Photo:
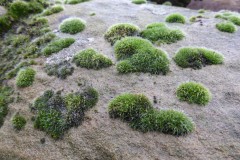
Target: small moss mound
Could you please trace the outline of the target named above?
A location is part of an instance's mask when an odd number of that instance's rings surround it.
[[[44,11],[42,15],[44,16],[48,16],[53,14],[58,13],[64,10],[62,6],[56,5],[58,6],[54,6],[50,8],[48,8],[48,9]]]
[[[155,74],[161,74],[159,73],[166,74],[169,70],[169,61],[166,54],[162,51],[153,47],[153,45],[148,41],[144,39],[135,37],[127,37],[118,41],[115,45],[115,54],[118,60],[122,60],[124,61],[120,61],[117,65],[117,69],[119,73],[123,73],[140,72]]]
[[[142,4],[146,3],[146,0],[132,0],[132,3],[137,4]]]
[[[176,54],[174,58],[174,60],[177,64],[179,66],[183,68],[187,68],[200,69],[205,66],[208,65],[222,64],[224,60],[223,56],[220,54],[212,50],[210,50],[203,48],[195,48],[188,47],[184,48],[181,48]]]
[[[113,64],[111,60],[108,58],[99,53],[92,49],[88,49],[84,50],[75,55],[73,59],[73,62],[78,66],[89,69],[95,69],[95,70],[108,67],[112,65]]]
[[[146,52],[152,49],[153,47],[153,45],[147,40],[141,38],[135,37],[125,37],[116,43],[114,47],[114,51],[117,59],[119,60],[131,57],[133,55],[141,52],[142,53]]]
[[[29,67],[25,69],[21,69],[18,74],[16,80],[16,85],[19,87],[27,87],[32,85],[33,84],[36,72],[36,71]]]
[[[139,131],[145,132],[152,131],[156,131],[168,134],[177,135],[184,135],[190,133],[195,129],[194,124],[191,119],[187,117],[184,113],[173,110],[158,110],[154,109],[148,98],[143,95],[130,94],[129,93],[120,95],[111,101],[108,108],[110,117],[113,118],[118,118],[124,121],[129,123],[130,126],[134,129],[141,130]]]
[[[88,1],[90,0],[66,0],[65,3],[66,4],[76,4]]]
[[[25,118],[24,117],[17,113],[13,118],[12,120],[12,124],[14,128],[14,129],[18,130],[22,130],[26,124],[27,122]]]
[[[175,14],[171,14],[166,17],[166,22],[171,23],[180,23],[185,24],[186,22],[186,20],[184,16],[178,13],[173,13]]]
[[[29,5],[28,3],[23,1],[18,0],[12,3],[11,4],[8,10],[11,14],[17,18],[23,17],[28,15],[29,13]]]
[[[192,82],[182,83],[177,89],[177,91],[176,93],[179,100],[183,101],[187,101],[189,103],[194,103],[200,105],[207,105],[211,99],[211,94],[209,90],[201,84],[200,83]]]
[[[48,75],[51,76],[55,76],[61,79],[65,79],[69,76],[72,75],[73,71],[74,71],[74,67],[68,62],[66,61],[61,62],[56,64],[48,64],[45,66],[45,70]]]
[[[121,40],[120,39],[128,36],[132,36],[137,35],[140,29],[136,26],[131,24],[127,24],[123,23],[124,24],[117,24],[109,28],[107,32],[106,32],[104,36],[106,40],[112,44],[113,45],[117,40]]]
[[[75,18],[71,18],[64,20],[60,26],[60,31],[64,33],[75,34],[80,32],[84,30],[85,28],[85,24],[81,19]]]
[[[52,138],[57,139],[62,137],[66,131],[72,127],[76,127],[80,125],[84,118],[84,112],[96,105],[98,98],[98,92],[92,88],[88,88],[82,92],[68,93],[70,94],[63,95],[59,92],[54,93],[52,90],[45,91],[43,95],[37,98],[31,108],[32,112],[36,113],[36,118],[34,122],[34,127],[43,131],[50,135]]]
[[[171,44],[183,39],[185,36],[183,32],[182,31],[168,28],[165,24],[161,23],[153,23],[149,25],[148,25],[145,30],[144,30],[140,33],[141,37],[145,38],[153,42],[164,43]]]
[[[164,2],[162,5],[171,6],[172,6],[172,3],[169,1]]]
[[[216,27],[219,31],[224,32],[233,33],[237,31],[237,29],[235,25],[233,23],[229,22],[222,22],[217,24],[216,23]]]
[[[75,39],[71,38],[63,38],[56,40],[47,45],[43,50],[43,54],[46,56],[48,56],[54,53],[56,53],[60,51],[65,48],[69,47],[71,45],[75,42]]]
[[[240,16],[231,16],[229,17],[229,21],[230,21],[236,25],[240,26]]]
[[[7,102],[6,101],[4,96],[0,95],[0,128],[2,126],[4,122],[4,118],[5,118],[8,112]]]
[[[202,14],[206,12],[204,9],[200,9],[199,11],[198,9],[198,13]]]

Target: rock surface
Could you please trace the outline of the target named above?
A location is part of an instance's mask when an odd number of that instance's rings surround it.
[[[171,27],[183,30],[186,34],[186,38],[180,42],[169,45],[157,46],[167,52],[171,61],[171,73],[164,75],[137,74],[119,75],[115,66],[97,71],[80,68],[76,68],[73,75],[64,80],[47,76],[44,70],[45,59],[37,59],[44,65],[38,65],[33,68],[37,71],[36,80],[32,87],[21,89],[15,88],[16,92],[20,92],[20,96],[23,100],[18,103],[14,103],[9,106],[10,111],[0,131],[0,159],[7,160],[21,159],[34,160],[157,160],[240,160],[240,82],[240,56],[239,52],[240,30],[234,34],[222,33],[215,28],[215,23],[222,21],[214,18],[215,12],[207,12],[202,20],[202,26],[199,22],[184,24],[167,24]],[[138,25],[142,30],[148,23],[162,22],[169,13],[179,12],[188,17],[198,15],[197,11],[188,9],[150,4],[136,5],[129,0],[94,0],[77,5],[65,5],[65,11],[49,17],[51,28],[57,31],[61,21],[69,17],[79,17],[86,21],[87,26],[83,32],[73,36],[57,32],[58,36],[65,37],[74,37],[77,41],[74,45],[49,58],[47,62],[61,61],[69,58],[79,51],[91,47],[101,52],[115,61],[113,47],[102,38],[104,33],[112,24],[129,22]],[[98,104],[87,113],[87,117],[82,125],[67,132],[62,140],[55,141],[43,132],[34,129],[31,120],[32,115],[29,110],[29,103],[31,103],[47,89],[62,90],[66,93],[80,89],[78,84],[91,85],[99,91],[100,95]],[[164,108],[182,110],[194,120],[197,129],[190,135],[179,137],[154,132],[144,133],[132,130],[127,124],[118,120],[110,119],[107,110],[108,103],[116,96],[124,92],[137,93],[142,93],[151,99],[155,96],[158,102],[155,107],[160,109]],[[200,70],[182,69],[177,66],[172,59],[178,49],[186,46],[205,47],[216,50],[224,55],[225,61],[224,65],[208,66]],[[179,84],[187,81],[195,81],[200,82],[207,86],[213,94],[213,98],[209,105],[201,107],[178,101],[175,94],[176,89]],[[27,117],[28,123],[23,131],[15,132],[11,125],[11,116],[19,110]],[[41,144],[40,139],[45,138],[45,143]],[[11,80],[9,84],[14,86],[15,81]],[[96,12],[95,16],[89,15]]]

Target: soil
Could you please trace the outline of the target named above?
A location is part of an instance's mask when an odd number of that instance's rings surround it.
[[[216,23],[223,20],[213,18],[216,12],[207,12],[202,20],[203,26],[199,23],[175,24],[167,24],[171,27],[183,30],[186,35],[186,39],[170,45],[156,46],[167,52],[171,61],[171,72],[164,76],[139,73],[121,75],[117,73],[116,66],[96,71],[76,67],[73,75],[64,80],[48,76],[44,71],[44,63],[54,63],[70,59],[76,52],[88,48],[94,48],[116,62],[114,55],[113,47],[104,39],[103,35],[110,26],[117,23],[133,23],[143,29],[147,24],[155,22],[163,22],[166,16],[171,13],[179,12],[189,18],[198,15],[197,11],[184,8],[149,4],[138,5],[132,4],[130,0],[94,0],[76,5],[65,5],[65,11],[49,17],[51,27],[59,37],[73,37],[77,40],[73,45],[47,59],[43,58],[37,59],[38,65],[33,67],[37,72],[36,79],[33,86],[23,89],[16,88],[14,79],[8,82],[19,93],[22,100],[9,106],[9,111],[4,124],[0,130],[0,159],[7,160],[17,159],[40,160],[134,160],[240,160],[240,82],[240,56],[239,52],[240,30],[233,34],[219,32],[215,27]],[[47,89],[62,90],[67,93],[73,91],[81,90],[85,85],[91,85],[99,91],[100,95],[98,104],[86,114],[86,118],[81,126],[69,130],[62,140],[55,141],[43,132],[34,129],[29,105]],[[107,108],[110,101],[116,96],[124,92],[144,94],[155,102],[154,107],[161,109],[176,109],[184,112],[193,119],[196,125],[195,131],[189,135],[178,137],[155,132],[143,133],[133,130],[124,122],[109,118]],[[223,65],[207,66],[199,70],[187,69],[182,69],[177,66],[172,59],[179,48],[187,46],[205,47],[216,50],[224,55],[225,61]],[[175,92],[178,85],[187,81],[195,81],[203,83],[212,93],[212,100],[206,107],[180,102],[176,97]],[[70,17],[79,17],[86,21],[86,29],[79,34],[71,35],[60,33],[58,27],[62,20]],[[18,111],[28,118],[28,122],[24,130],[16,133],[11,124],[11,117]],[[45,138],[45,143],[41,143],[41,138]],[[95,16],[89,15],[96,12]]]

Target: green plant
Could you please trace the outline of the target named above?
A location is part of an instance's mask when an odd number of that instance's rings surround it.
[[[12,24],[12,22],[10,16],[6,15],[2,16],[0,18],[0,27],[1,25],[0,30],[0,34],[1,34],[7,31],[11,28]]]
[[[146,3],[146,0],[132,0],[132,3],[137,4],[141,4]]]
[[[134,54],[131,58],[124,60],[117,64],[117,69],[119,73],[139,72],[143,72],[148,73],[146,72],[153,74],[159,74],[161,73],[165,75],[169,70],[169,61],[167,55],[162,51],[158,49],[153,49],[143,53]]]
[[[75,18],[70,18],[65,20],[61,23],[60,27],[60,31],[64,33],[75,34],[80,32],[84,30],[85,28],[85,24],[81,19]]]
[[[187,101],[189,103],[193,103],[201,105],[205,105],[208,104],[211,99],[211,94],[209,90],[201,84],[200,83],[192,82],[182,83],[177,89],[177,91],[176,93],[179,100],[183,101]]]
[[[90,0],[65,0],[65,4],[76,4],[88,1]]]
[[[173,13],[175,14],[171,14],[166,17],[166,22],[171,23],[180,23],[185,24],[186,22],[186,20],[184,16],[178,13]]]
[[[119,24],[114,25],[108,29],[109,30],[105,33],[104,38],[113,45],[116,41],[121,39],[122,38],[129,36],[132,36],[137,35],[140,29],[136,26],[131,24],[123,23]]]
[[[32,111],[37,114],[36,118],[34,122],[34,127],[46,132],[55,139],[62,137],[65,131],[74,126],[76,127],[81,124],[84,119],[84,112],[92,107],[97,104],[98,98],[98,92],[92,88],[88,88],[81,93],[79,92],[72,93],[62,96],[60,92],[55,93],[51,90],[45,91],[43,95],[37,98],[31,106]]]
[[[12,3],[11,4],[8,10],[8,12],[14,16],[14,17],[18,18],[26,16],[29,14],[29,5],[28,3],[23,1],[18,0]]]
[[[36,71],[31,68],[27,68],[25,69],[21,69],[18,74],[16,80],[16,85],[19,87],[27,87],[32,85],[35,77]]]
[[[196,22],[197,18],[196,16],[192,16],[189,20],[191,22]]]
[[[47,45],[43,50],[43,54],[46,56],[48,56],[54,53],[61,51],[63,49],[68,47],[75,42],[75,39],[71,38],[63,38],[56,40]]]
[[[193,131],[195,127],[191,119],[187,117],[184,113],[173,110],[163,110],[157,111],[159,110],[154,109],[148,98],[143,95],[130,94],[123,94],[118,96],[111,101],[108,107],[109,114],[111,118],[118,118],[129,123],[132,128],[139,130],[143,132],[154,131],[175,135],[184,135],[189,133]]]
[[[44,9],[44,4],[40,2],[42,1],[40,0],[41,1],[37,0],[33,0],[29,1],[28,5],[29,3],[29,12],[32,13],[41,13]]]
[[[135,37],[126,37],[116,42],[116,44],[114,46],[114,51],[117,59],[119,60],[131,57],[133,55],[139,53],[143,53],[148,51],[152,49],[153,47],[153,45],[147,40],[141,38]]]
[[[52,76],[53,75],[62,79],[66,79],[68,77],[66,76],[72,75],[72,74],[74,70],[74,69],[70,63],[66,61],[64,61],[59,63],[53,64],[48,64],[45,66],[45,70],[49,76]]]
[[[17,114],[13,117],[12,122],[13,127],[17,130],[19,130],[23,129],[27,122],[25,118],[19,114]]]
[[[182,31],[168,28],[164,23],[153,23],[149,25],[148,25],[145,30],[144,30],[140,33],[141,37],[145,38],[153,42],[164,43],[171,44],[183,39],[185,36],[183,32]]]
[[[240,26],[240,16],[231,16],[227,19],[236,25]]]
[[[30,41],[30,37],[28,35],[18,34],[20,35],[16,35],[12,37],[10,37],[11,45],[12,43],[13,47],[17,47],[24,44],[29,42]]]
[[[216,27],[219,31],[224,32],[233,33],[237,31],[237,29],[235,25],[233,23],[229,22],[222,22],[217,24],[216,23]]]
[[[54,6],[50,8],[48,8],[48,9],[44,11],[42,15],[44,16],[48,16],[53,14],[58,13],[64,10],[62,6],[56,5],[58,6]]]
[[[204,66],[207,65],[222,64],[224,60],[223,56],[215,51],[206,49],[204,48],[195,48],[187,47],[185,48],[181,48],[176,54],[174,58],[174,60],[177,64],[178,65],[183,68],[189,68],[200,69]]]
[[[169,1],[164,2],[162,5],[171,6],[172,6],[172,3]]]
[[[0,95],[0,128],[2,126],[4,122],[4,118],[5,118],[8,112],[7,102],[6,101],[4,96]]]
[[[205,10],[204,9],[200,9],[199,11],[198,9],[198,13],[203,14],[201,13],[205,13]]]
[[[112,61],[108,58],[99,53],[92,49],[88,49],[84,50],[75,55],[73,59],[73,62],[78,66],[89,69],[99,69],[108,67],[112,65]]]

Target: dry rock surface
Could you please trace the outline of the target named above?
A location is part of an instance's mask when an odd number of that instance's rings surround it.
[[[183,8],[164,6],[151,4],[135,5],[129,0],[93,0],[88,2],[75,5],[65,5],[65,11],[49,17],[51,27],[59,37],[73,37],[77,41],[71,46],[47,59],[41,58],[37,60],[43,64],[33,67],[37,71],[36,80],[32,87],[22,89],[14,88],[20,95],[22,101],[9,105],[10,111],[0,131],[0,159],[53,160],[240,160],[240,154],[240,52],[240,30],[233,34],[219,32],[214,25],[221,20],[213,18],[216,13],[212,12],[205,13],[206,17],[202,19],[202,26],[199,22],[183,24],[167,24],[171,27],[180,29],[185,32],[187,38],[174,44],[157,46],[167,52],[171,63],[170,68],[171,72],[164,76],[139,73],[123,75],[118,74],[115,66],[97,71],[80,68],[76,68],[73,74],[65,80],[61,80],[55,77],[49,77],[44,71],[44,64],[57,62],[69,59],[78,51],[88,48],[93,48],[111,58],[115,62],[114,49],[109,43],[105,41],[103,35],[110,26],[117,23],[132,23],[143,29],[146,25],[155,22],[162,22],[169,13],[179,12],[189,18],[198,15],[197,11]],[[95,107],[88,112],[83,124],[76,128],[72,128],[67,132],[62,140],[54,140],[44,133],[33,128],[32,116],[28,106],[47,89],[60,90],[66,92],[77,91],[86,85],[91,85],[98,90],[100,94],[99,101]],[[197,124],[194,133],[184,136],[178,137],[155,132],[143,133],[133,130],[125,123],[119,120],[110,119],[107,109],[109,102],[116,96],[125,92],[132,93],[143,93],[151,100],[156,96],[158,103],[153,106],[159,108],[176,109],[185,112]],[[225,61],[223,65],[207,66],[200,70],[182,69],[177,66],[172,59],[178,49],[187,46],[205,47],[218,51],[224,55]],[[207,106],[203,107],[182,102],[177,99],[175,92],[178,85],[187,81],[199,81],[209,88],[213,96],[212,100]],[[58,27],[62,20],[70,17],[77,17],[86,21],[86,29],[82,32],[72,36],[60,33]],[[11,123],[11,117],[18,109],[27,117],[28,122],[24,130],[16,133],[13,129]],[[41,145],[40,138],[45,138],[46,142]],[[16,80],[11,80],[9,84],[14,86]],[[96,16],[90,16],[93,12]]]

